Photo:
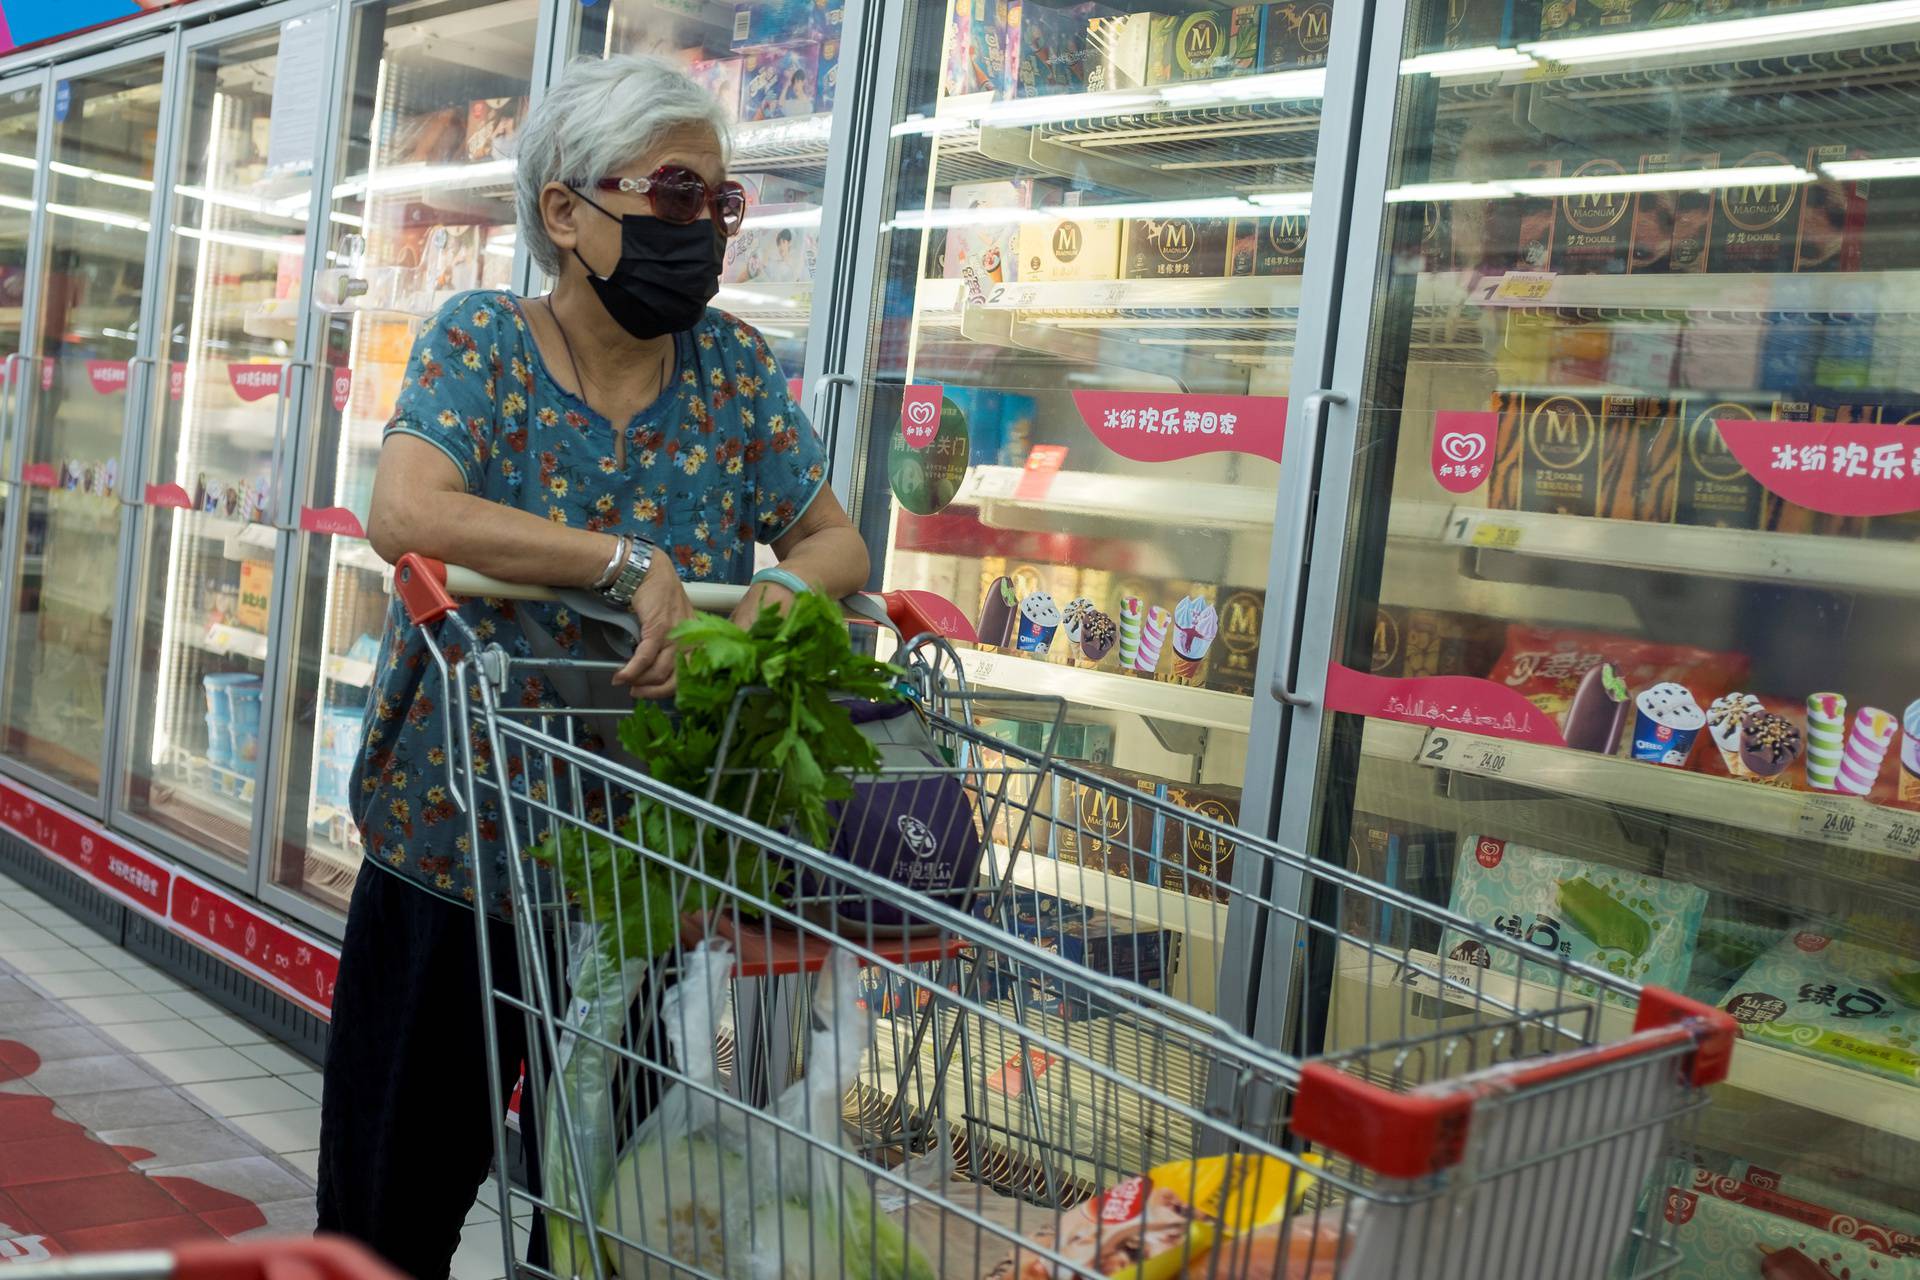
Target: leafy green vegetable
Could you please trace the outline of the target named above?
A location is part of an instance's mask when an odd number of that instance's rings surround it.
[[[833,832],[832,803],[852,797],[851,775],[879,768],[878,755],[838,698],[898,702],[900,669],[855,652],[839,604],[817,592],[799,595],[785,616],[768,607],[747,631],[717,615],[696,615],[673,630],[679,649],[674,716],[652,704],[639,704],[619,729],[620,742],[658,781],[823,848]],[[645,795],[615,827],[620,837],[653,852],[654,858],[574,824],[549,832],[532,853],[554,868],[563,886],[601,929],[602,945],[621,959],[649,959],[672,948],[683,913],[720,908],[723,896],[673,870],[660,859],[697,869],[734,887],[726,902],[753,917],[755,900],[780,902],[787,868],[758,847],[731,839]]]

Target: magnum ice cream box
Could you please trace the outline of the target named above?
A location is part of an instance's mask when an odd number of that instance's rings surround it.
[[[1816,181],[1805,186],[1801,195],[1793,268],[1796,272],[1855,271],[1861,269],[1867,221],[1867,186],[1857,181],[1841,181],[1823,175],[1824,165],[1864,158],[1864,153],[1840,144],[1809,147],[1806,168],[1817,176]]]
[[[1127,222],[1122,274],[1129,279],[1173,278],[1219,278],[1225,276],[1231,227],[1227,218],[1198,219],[1172,218],[1168,219],[1132,219]]]
[[[1695,19],[1695,0],[1546,0],[1541,9],[1540,34],[1543,39],[1600,34],[1684,25]]]
[[[1684,402],[1679,477],[1675,516],[1679,524],[1740,529],[1760,529],[1766,494],[1727,447],[1716,423],[1723,419],[1760,420],[1770,412],[1769,404],[1701,397]]]
[[[1304,2],[1267,4],[1265,8],[1260,67],[1268,72],[1325,66],[1331,37],[1332,6],[1322,0],[1304,0]]]
[[[1230,693],[1252,695],[1258,659],[1264,610],[1265,591],[1252,588],[1228,587],[1223,589],[1218,607],[1219,628],[1205,676],[1206,687]]]
[[[1719,190],[1709,255],[1710,269],[1716,272],[1772,272],[1792,270],[1797,240],[1801,186],[1764,173],[1751,181],[1733,183]],[[1732,168],[1798,168],[1797,164],[1778,152],[1755,151],[1733,163]]]
[[[1176,83],[1225,77],[1257,70],[1261,51],[1261,17],[1259,5],[1246,5],[1227,10],[1204,9],[1188,14],[1154,14],[1150,27],[1147,80],[1148,84]]]
[[[1626,167],[1616,159],[1596,156],[1575,167],[1569,177],[1593,182],[1593,188],[1558,198],[1553,257],[1554,270],[1564,273],[1593,274],[1623,274],[1627,268],[1633,220],[1628,216],[1632,197],[1624,188]]]
[[[1667,398],[1614,395],[1597,397],[1560,394],[1535,395],[1508,392],[1495,395],[1500,418],[1490,499],[1493,508],[1663,523],[1674,518],[1680,467],[1680,404]]]
[[[1369,667],[1372,674],[1389,677],[1422,677],[1442,675],[1484,676],[1495,664],[1506,642],[1506,623],[1474,614],[1384,605],[1376,606]]]
[[[1308,221],[1305,213],[1287,213],[1265,217],[1234,219],[1232,226],[1230,274],[1236,277],[1251,276],[1297,276],[1303,273]]]
[[[1695,273],[1706,271],[1709,241],[1716,199],[1711,191],[1642,191],[1634,199],[1628,271],[1638,274]],[[1641,175],[1702,170],[1718,167],[1720,157],[1715,153],[1651,153],[1641,156],[1638,167]]]
[[[1078,193],[1069,193],[1068,202],[1058,209],[1058,221],[1031,221],[1022,223],[1019,232],[1019,278],[1025,281],[1073,280],[1078,281],[1109,281],[1118,277],[1123,223],[1119,219],[1091,217],[1078,204]]]
[[[1764,527],[1771,531],[1834,536],[1860,536],[1866,532],[1868,521],[1862,517],[1848,517],[1818,512],[1788,502],[1768,492],[1764,501],[1763,513]],[[1814,395],[1804,399],[1775,401],[1772,417],[1778,421],[1814,424],[1882,421],[1881,405],[1861,403],[1858,399],[1832,395]]]

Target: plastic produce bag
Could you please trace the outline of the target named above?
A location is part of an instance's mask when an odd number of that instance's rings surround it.
[[[614,1273],[627,1280],[710,1274],[749,1280],[809,1280],[843,1276],[851,1280],[936,1280],[932,1267],[909,1245],[899,1225],[876,1208],[874,1190],[856,1164],[839,1154],[841,1100],[857,1076],[868,1023],[859,1008],[857,970],[849,953],[836,952],[820,975],[813,1003],[805,1077],[778,1097],[769,1116],[718,1100],[713,1035],[732,958],[726,944],[709,940],[691,954],[681,982],[663,999],[664,1035],[686,1081],[669,1090],[622,1155],[600,1207],[601,1226],[633,1244],[606,1241]]]

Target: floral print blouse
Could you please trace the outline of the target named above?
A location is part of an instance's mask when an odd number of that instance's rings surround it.
[[[764,340],[751,327],[715,309],[676,341],[676,365],[667,390],[624,427],[627,443],[622,468],[611,423],[553,379],[533,341],[518,298],[482,290],[452,298],[426,326],[412,351],[388,432],[418,436],[442,450],[460,468],[469,493],[583,529],[644,536],[669,556],[683,580],[745,583],[753,571],[755,544],[775,542],[804,514],[824,482],[825,456]],[[355,815],[369,859],[444,896],[470,902],[475,899],[469,826],[449,795],[442,681],[419,633],[396,598],[391,605],[351,789]],[[524,657],[532,653],[515,610],[523,610],[570,654],[580,656],[579,627],[562,606],[478,599],[463,602],[459,611],[478,639]],[[498,805],[482,791],[479,855],[493,860],[487,888],[503,908],[507,881]],[[563,705],[548,681],[531,675],[505,695],[525,707]],[[485,743],[476,732],[476,766],[487,765]],[[447,629],[440,637],[459,658],[455,634]]]

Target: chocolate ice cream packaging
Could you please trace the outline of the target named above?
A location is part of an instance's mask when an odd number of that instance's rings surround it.
[[[1571,170],[1570,178],[1593,182],[1593,189],[1560,196],[1556,203],[1556,223],[1553,262],[1556,272],[1579,274],[1624,274],[1627,269],[1633,221],[1629,216],[1632,196],[1622,189],[1627,183],[1608,181],[1622,178],[1628,170],[1618,159],[1603,156],[1590,158]]]
[[[1679,400],[1661,397],[1609,395],[1602,401],[1600,486],[1594,514],[1603,518],[1661,523],[1673,520],[1677,503],[1681,433]]]
[[[1370,674],[1391,677],[1419,677],[1443,675],[1483,676],[1491,669],[1507,639],[1505,622],[1472,614],[1381,604],[1376,607],[1370,650]]]
[[[1546,956],[1582,962],[1638,983],[1678,988],[1686,982],[1708,894],[1701,888],[1546,851],[1489,835],[1469,834],[1461,837],[1449,907],[1511,943],[1494,949],[1449,932],[1443,939],[1449,973],[1477,986],[1475,966],[1556,986],[1561,979],[1554,970],[1524,963],[1522,955],[1535,950]],[[1591,984],[1574,978],[1568,986],[1583,996],[1598,994]],[[1608,1000],[1626,1001],[1609,992]]]
[[[1523,392],[1497,392],[1494,399],[1499,418],[1489,505],[1501,509],[1583,516],[1596,515],[1601,480],[1601,428],[1605,406],[1601,398],[1561,394],[1533,395]]]
[[[1219,632],[1205,678],[1207,687],[1225,692],[1247,695],[1252,694],[1258,658],[1265,598],[1264,590],[1249,588],[1223,588],[1219,607]]]
[[[1324,0],[1299,0],[1288,3],[1271,3],[1264,6],[1260,68],[1265,71],[1281,71],[1325,66],[1331,39],[1332,5]]]
[[[1635,274],[1687,274],[1704,272],[1708,262],[1708,244],[1714,220],[1715,199],[1712,191],[1644,191],[1634,196],[1628,270]],[[1659,152],[1641,155],[1637,170],[1642,174],[1695,171],[1717,168],[1721,160],[1717,153],[1680,153]]]
[[[1750,530],[1761,529],[1766,493],[1728,448],[1716,424],[1720,419],[1761,420],[1769,411],[1764,405],[1734,400],[1713,400],[1705,397],[1684,401],[1675,521],[1680,524]]]
[[[1806,167],[1817,179],[1802,189],[1793,266],[1795,272],[1856,271],[1861,269],[1868,211],[1867,185],[1863,182],[1834,179],[1824,174],[1825,165],[1866,158],[1864,152],[1841,143],[1809,147]]]
[[[1299,276],[1304,270],[1308,220],[1304,211],[1276,215],[1234,219],[1231,230],[1231,254],[1229,273],[1233,276]]]
[[[1802,186],[1776,176],[1780,170],[1797,168],[1798,164],[1776,151],[1757,151],[1730,162],[1728,167],[1773,170],[1747,182],[1734,182],[1719,190],[1709,255],[1710,271],[1725,273],[1767,273],[1793,270]]]
[[[1825,928],[1810,925],[1787,936],[1737,980],[1720,1006],[1740,1024],[1743,1036],[1870,1074],[1920,1084],[1920,963],[1909,946],[1896,953],[1832,935]]]
[[[1689,1183],[1666,1186],[1660,1195],[1673,1255],[1662,1255],[1662,1262],[1678,1260],[1672,1275],[1698,1280],[1834,1280],[1838,1277],[1908,1277],[1916,1271],[1908,1247],[1892,1248],[1892,1233],[1859,1219],[1858,1214],[1835,1212],[1786,1198],[1746,1182],[1693,1169]],[[1647,1243],[1636,1240],[1632,1248],[1647,1249]]]
[[[1228,218],[1136,218],[1127,220],[1121,273],[1127,279],[1217,279],[1225,276],[1231,227]]]
[[[1817,512],[1768,493],[1765,498],[1763,519],[1766,529],[1777,532],[1858,538],[1866,532],[1869,522],[1863,517]],[[1856,395],[1816,394],[1803,399],[1783,399],[1775,402],[1772,416],[1776,421],[1815,424],[1880,421],[1881,407],[1877,404],[1865,403]]]

